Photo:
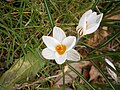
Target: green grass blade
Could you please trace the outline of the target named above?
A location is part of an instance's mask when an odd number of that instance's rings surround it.
[[[105,0],[105,2],[118,2],[120,0]]]
[[[98,60],[96,59],[107,56],[111,56],[120,55],[120,52],[110,52],[112,53],[103,54],[99,55],[93,54],[87,57],[88,58],[81,59],[82,61],[89,60],[94,60],[92,59],[96,60],[94,59]]]
[[[113,90],[115,90],[114,86],[112,84],[107,78],[104,73],[94,61],[91,61],[91,62],[98,70],[106,80]]]
[[[96,47],[96,49],[92,51],[92,53],[100,49],[105,46],[118,36],[120,35],[120,30],[117,32],[116,32],[110,36],[109,35],[108,39],[105,40]]]
[[[112,24],[108,24],[104,23],[104,26],[107,26],[113,28],[120,29],[120,26],[118,25]],[[116,33],[117,33],[117,32],[116,31]],[[118,33],[119,33],[119,32],[118,31]]]
[[[118,11],[120,10],[118,9],[120,4],[120,3],[114,3],[116,4],[111,7],[109,6],[113,3],[111,2],[112,3],[107,3],[108,7],[105,6],[106,8],[103,7],[103,9],[106,9],[102,12],[107,12],[104,14],[108,15],[107,18],[109,15],[110,13],[110,15]]]
[[[84,77],[75,69],[70,65],[68,64],[70,69],[74,72],[86,83],[92,90],[96,90]]]
[[[120,23],[120,20],[112,19],[107,19],[107,18],[102,21],[104,22],[111,22],[116,23]],[[113,25],[114,25],[114,24],[113,23]]]
[[[95,2],[92,7],[93,10],[99,2],[99,0],[95,0]]]
[[[44,1],[44,5],[46,10],[48,14],[48,17],[50,21],[52,29],[54,27],[54,23],[52,19],[52,17],[47,4],[46,0],[42,0]]]

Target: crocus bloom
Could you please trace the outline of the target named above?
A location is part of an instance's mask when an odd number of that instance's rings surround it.
[[[89,10],[85,12],[82,16],[76,29],[78,32],[80,36],[87,35],[85,34],[90,34],[94,32],[98,29],[99,26],[103,16],[103,13],[102,13],[98,15],[97,14],[96,12],[92,12],[92,10]]]
[[[117,74],[109,68],[107,66],[106,68],[111,77],[117,82]],[[115,70],[116,70],[115,66],[111,63],[113,62],[110,62],[110,60],[106,58],[105,57],[105,61]]]
[[[57,27],[54,27],[53,30],[53,37],[49,36],[44,36],[42,37],[43,41],[47,47],[48,48],[43,49],[42,54],[44,57],[44,58],[49,59],[55,59],[56,63],[59,64],[63,64],[67,58],[68,61],[69,60],[76,61],[80,60],[79,54],[76,50],[72,49],[75,45],[76,43],[76,37],[74,36],[68,36],[67,38],[64,32],[61,28]]]

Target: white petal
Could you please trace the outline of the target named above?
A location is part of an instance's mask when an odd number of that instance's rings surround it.
[[[67,52],[67,60],[76,61],[80,60],[80,58],[79,53],[75,50],[73,49]]]
[[[110,62],[110,60],[106,58],[105,59],[105,60],[112,68],[116,70],[116,69],[112,62]]]
[[[97,20],[97,13],[96,12],[92,12],[94,13],[90,14],[86,20],[87,20],[88,25],[93,24],[95,24]]]
[[[57,64],[62,64],[66,61],[67,55],[65,52],[63,55],[59,55],[56,51],[55,58],[55,60]]]
[[[57,40],[52,37],[48,36],[42,36],[43,41],[48,48],[54,51],[55,51],[55,47],[60,44]]]
[[[97,14],[97,18],[96,23],[100,23],[103,17],[103,13],[102,13],[98,15]]]
[[[91,13],[92,15],[92,10],[91,9],[87,11],[82,15],[88,17]]]
[[[66,51],[68,51],[73,48],[76,43],[76,37],[74,36],[69,36],[65,38],[62,43],[64,45],[68,48],[67,49]]]
[[[96,16],[95,13],[90,16],[92,16],[96,17],[92,19],[90,17],[88,23],[88,28],[86,29],[85,34],[90,34],[96,31],[98,28],[102,19],[103,15],[102,13]]]
[[[86,35],[86,28],[88,28],[86,27],[87,26],[86,23],[89,24],[89,21],[87,20],[88,17],[91,16],[92,13],[92,10],[91,9],[87,11],[82,16],[77,27],[78,30],[80,30],[81,29],[82,31],[78,31],[80,33],[81,36],[81,33],[83,33],[83,35]],[[92,15],[93,16],[93,15]],[[92,18],[93,18],[93,17]]]
[[[81,27],[86,30],[86,16],[84,15],[80,18],[79,22],[78,27]]]
[[[109,68],[107,67],[106,67],[108,72],[113,79],[117,82],[118,81],[117,74]]]
[[[113,79],[117,82],[118,78],[117,79],[117,74],[109,68],[107,67],[106,67],[108,72]],[[112,68],[116,70],[115,66],[111,63],[113,62],[110,62],[110,60],[106,58],[105,59],[105,60]]]
[[[49,59],[55,59],[55,51],[50,50],[49,48],[45,48],[44,50],[43,48],[42,54],[44,58]]]
[[[90,14],[89,15],[87,18],[88,20],[92,18],[95,18],[93,17],[98,15],[96,14],[98,13],[94,12]]]
[[[87,19],[88,25],[93,24],[97,24],[101,22],[103,15],[103,13],[102,13],[98,15],[97,16],[96,12],[95,12],[90,15],[89,16]]]
[[[93,25],[89,25],[88,29],[84,31],[84,35],[93,33],[94,32],[98,29],[99,25],[100,24],[91,24]]]
[[[55,26],[53,29],[53,37],[61,43],[63,40],[64,38],[65,40],[66,36],[64,32],[61,28]]]

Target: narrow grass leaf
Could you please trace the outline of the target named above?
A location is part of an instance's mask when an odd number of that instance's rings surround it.
[[[97,46],[95,50],[92,51],[92,53],[98,50],[99,49],[100,49],[105,46],[118,36],[120,35],[120,30],[117,32],[116,32],[110,36],[105,40]]]
[[[48,17],[50,21],[52,29],[54,27],[54,23],[52,19],[51,12],[50,14],[49,8],[47,4],[46,0],[42,0],[44,1],[44,5],[47,12],[48,13]]]
[[[95,0],[95,2],[92,7],[92,9],[95,9],[97,5],[99,2],[99,0]]]
[[[70,65],[68,64],[70,69],[74,72],[86,83],[92,90],[96,90],[84,77],[75,69]]]
[[[98,60],[96,59],[107,56],[111,56],[120,55],[120,52],[112,52],[110,53],[98,55],[94,54],[88,56],[87,58],[81,59],[82,61],[89,60],[96,60],[94,59]]]
[[[112,84],[107,78],[104,73],[94,61],[91,61],[91,62],[98,70],[106,80],[113,90],[115,90],[114,86]]]

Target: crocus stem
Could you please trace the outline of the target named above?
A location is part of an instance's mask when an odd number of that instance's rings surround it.
[[[62,64],[62,68],[61,66],[63,74],[63,90],[65,90],[65,75],[64,68],[64,64]]]
[[[80,39],[80,37],[78,37],[76,41],[76,45]]]
[[[79,35],[76,41],[76,44],[75,45],[78,43],[81,37]],[[74,47],[75,49],[75,46]]]

